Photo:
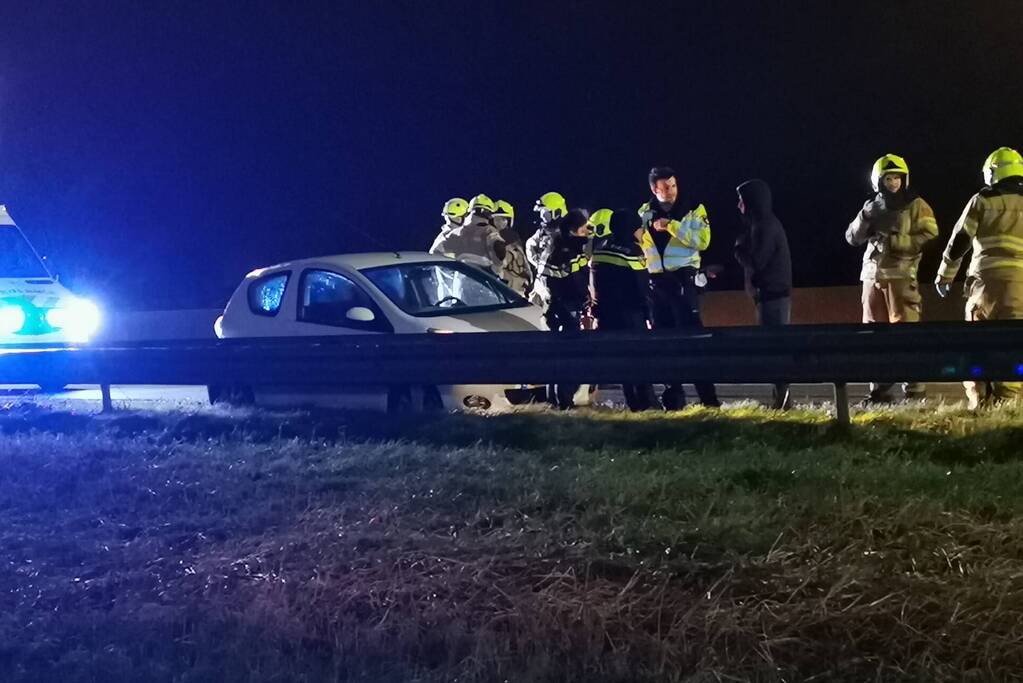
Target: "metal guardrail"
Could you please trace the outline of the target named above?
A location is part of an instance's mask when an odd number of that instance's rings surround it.
[[[519,383],[577,382],[584,383],[695,381],[730,383],[835,383],[840,421],[846,404],[845,383],[859,381],[913,381],[1008,380],[1023,378],[1023,320],[976,323],[922,323],[910,325],[806,325],[771,328],[752,327],[707,329],[690,331],[391,335],[359,335],[122,343],[93,347],[0,347],[0,384],[201,384],[300,385]]]

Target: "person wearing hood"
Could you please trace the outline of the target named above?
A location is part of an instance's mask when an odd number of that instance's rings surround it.
[[[580,331],[581,319],[588,300],[589,269],[585,250],[589,233],[588,214],[580,208],[569,211],[558,221],[557,231],[553,234],[545,266],[549,301],[544,316],[549,329],[556,332]],[[580,385],[557,384],[548,387],[548,402],[562,410],[574,407],[574,396]]]
[[[966,286],[966,321],[1023,319],[1023,156],[1014,149],[1003,147],[991,153],[983,165],[984,188],[970,199],[955,227],[944,251],[935,282],[938,295],[946,297],[967,252],[972,251]],[[1018,397],[1023,385],[1016,382],[971,382],[964,382],[969,406],[973,409]]]
[[[790,251],[784,227],[773,212],[771,188],[764,180],[754,179],[740,184],[737,188],[739,211],[746,229],[735,242],[734,256],[744,269],[747,292],[751,295],[756,306],[758,324],[762,326],[777,326],[789,324],[791,315],[791,289],[792,283]],[[772,408],[786,410],[791,407],[788,384],[779,383],[774,386]]]
[[[639,240],[643,233],[642,220],[633,212],[624,208],[602,215],[591,223],[596,227],[590,264],[592,309],[599,330],[646,330],[649,317],[648,303],[649,277]],[[651,385],[622,384],[627,407],[633,411],[649,410],[653,404],[653,394]]]
[[[700,204],[690,210],[688,203],[680,198],[675,172],[669,167],[653,167],[648,176],[649,186],[653,197],[639,208],[644,230],[641,236],[640,243],[650,276],[652,327],[656,329],[681,329],[702,327],[696,281],[701,262],[701,252],[708,248],[711,236],[709,221],[705,207]],[[662,395],[662,404],[665,410],[679,410],[687,404],[682,382],[668,382]],[[703,406],[716,407],[721,406],[713,383],[694,383]]]
[[[926,201],[909,187],[909,167],[903,158],[893,154],[887,154],[877,160],[872,168],[871,181],[876,195],[867,201],[848,227],[845,240],[852,246],[866,245],[861,270],[863,323],[911,323],[920,321],[922,310],[921,297],[917,281],[917,272],[923,247],[938,236],[938,228],[933,211]],[[894,400],[892,384],[873,383],[864,404],[890,403]],[[926,397],[925,385],[917,383],[906,383],[903,387],[906,399],[917,399]]]

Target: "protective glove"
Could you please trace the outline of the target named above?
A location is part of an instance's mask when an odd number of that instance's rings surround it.
[[[945,298],[949,295],[951,287],[951,283],[938,280],[935,283],[935,288],[938,294],[941,298]]]

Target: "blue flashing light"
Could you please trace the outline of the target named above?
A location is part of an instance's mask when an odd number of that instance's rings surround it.
[[[1016,374],[1020,376],[1023,376],[1023,364],[1020,364],[1016,366]]]
[[[970,373],[972,377],[980,377],[983,373],[983,369],[979,366],[974,366],[970,368]]]

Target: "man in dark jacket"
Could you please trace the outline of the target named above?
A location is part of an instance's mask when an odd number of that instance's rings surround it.
[[[581,330],[581,318],[588,299],[588,261],[585,251],[588,239],[588,216],[584,210],[574,209],[560,219],[557,229],[552,236],[549,256],[546,263],[547,281],[550,301],[544,316],[550,330],[561,332]],[[562,410],[575,407],[573,397],[580,385],[559,384],[548,386],[548,402]]]
[[[622,209],[614,212],[610,218],[609,231],[595,238],[590,266],[592,274],[593,310],[600,330],[646,330],[649,316],[648,305],[649,277],[639,240],[644,230],[641,218],[632,211]],[[649,410],[652,406],[653,393],[650,385],[623,384],[623,391],[628,408],[633,411]]]
[[[758,323],[763,326],[787,325],[790,321],[791,311],[791,260],[786,234],[782,224],[773,213],[771,191],[767,183],[756,178],[738,185],[738,208],[746,229],[737,239],[734,250],[735,257],[744,268],[746,287],[756,305]],[[779,383],[775,385],[772,407],[776,409],[789,409],[791,405],[787,383]]]

